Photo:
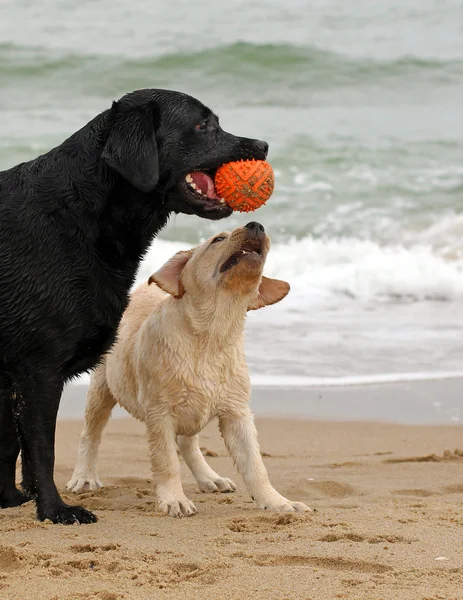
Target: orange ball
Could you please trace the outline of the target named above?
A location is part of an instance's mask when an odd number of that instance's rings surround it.
[[[235,211],[244,212],[254,211],[265,203],[272,194],[274,189],[274,173],[272,167],[268,162],[260,160],[241,160],[243,161],[231,162],[223,165],[217,170],[214,181],[217,194],[221,197],[225,199],[226,203]]]

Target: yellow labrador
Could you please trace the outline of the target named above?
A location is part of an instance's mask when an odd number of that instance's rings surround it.
[[[183,493],[176,442],[185,461],[203,492],[233,492],[236,488],[231,480],[220,476],[209,467],[200,450],[198,434],[211,419],[216,417],[227,448],[252,497],[259,507],[279,511],[310,511],[305,504],[288,500],[272,487],[260,453],[254,421],[249,405],[250,383],[244,349],[244,325],[247,311],[261,308],[279,301],[287,295],[290,286],[285,282],[261,276],[271,242],[262,225],[252,222],[229,233],[220,233],[192,250],[179,252],[135,291],[120,324],[117,344],[93,375],[89,390],[84,429],[81,435],[76,468],[67,488],[75,493],[102,487],[96,472],[96,459],[102,433],[116,401],[136,418],[146,423],[156,496],[161,510],[177,518],[196,514],[196,507]]]

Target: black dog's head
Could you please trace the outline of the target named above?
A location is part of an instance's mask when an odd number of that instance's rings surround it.
[[[179,213],[194,214],[210,219],[219,219],[230,215],[232,211],[217,194],[213,183],[216,170],[222,164],[243,159],[266,159],[269,144],[263,141],[237,137],[224,131],[220,126],[217,116],[199,101],[183,93],[163,90],[148,89],[133,92],[114,103],[109,113],[109,133],[101,156],[110,168],[135,188],[143,193],[161,196],[166,209]]]

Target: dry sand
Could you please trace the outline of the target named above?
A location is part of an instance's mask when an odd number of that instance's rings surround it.
[[[100,521],[94,525],[65,527],[35,521],[33,504],[0,512],[0,598],[7,600],[136,599],[167,598],[196,599],[277,599],[328,600],[334,598],[400,600],[463,599],[463,455],[454,449],[463,447],[462,426],[409,426],[385,424],[295,421],[258,419],[261,446],[274,487],[290,498],[308,503],[315,511],[301,515],[275,514],[256,510],[226,453],[214,422],[202,434],[202,444],[219,455],[206,458],[220,474],[233,477],[238,485],[236,494],[199,494],[191,475],[183,468],[184,489],[199,509],[197,516],[177,520],[156,514],[143,426],[131,419],[111,420],[100,451],[99,474],[107,486],[96,493],[81,494],[77,500],[97,513]],[[62,492],[72,472],[78,436],[82,425],[78,420],[58,423],[56,481]],[[65,499],[75,503],[76,497],[64,493]]]

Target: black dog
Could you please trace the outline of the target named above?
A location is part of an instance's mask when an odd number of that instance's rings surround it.
[[[217,197],[213,183],[214,171],[223,163],[244,159],[266,159],[268,144],[262,141],[236,137],[222,130],[215,115],[196,99],[180,93],[161,90],[139,90],[125,96],[56,148],[36,159],[0,173],[0,507],[17,506],[32,498],[36,501],[38,518],[60,523],[88,523],[97,520],[94,515],[81,507],[67,506],[61,499],[53,481],[55,424],[60,398],[65,382],[96,365],[99,359],[111,346],[139,264],[155,234],[165,225],[171,212],[193,214],[210,219],[220,219],[231,214],[231,209]],[[22,492],[15,487],[15,467],[20,449],[22,460]]]

